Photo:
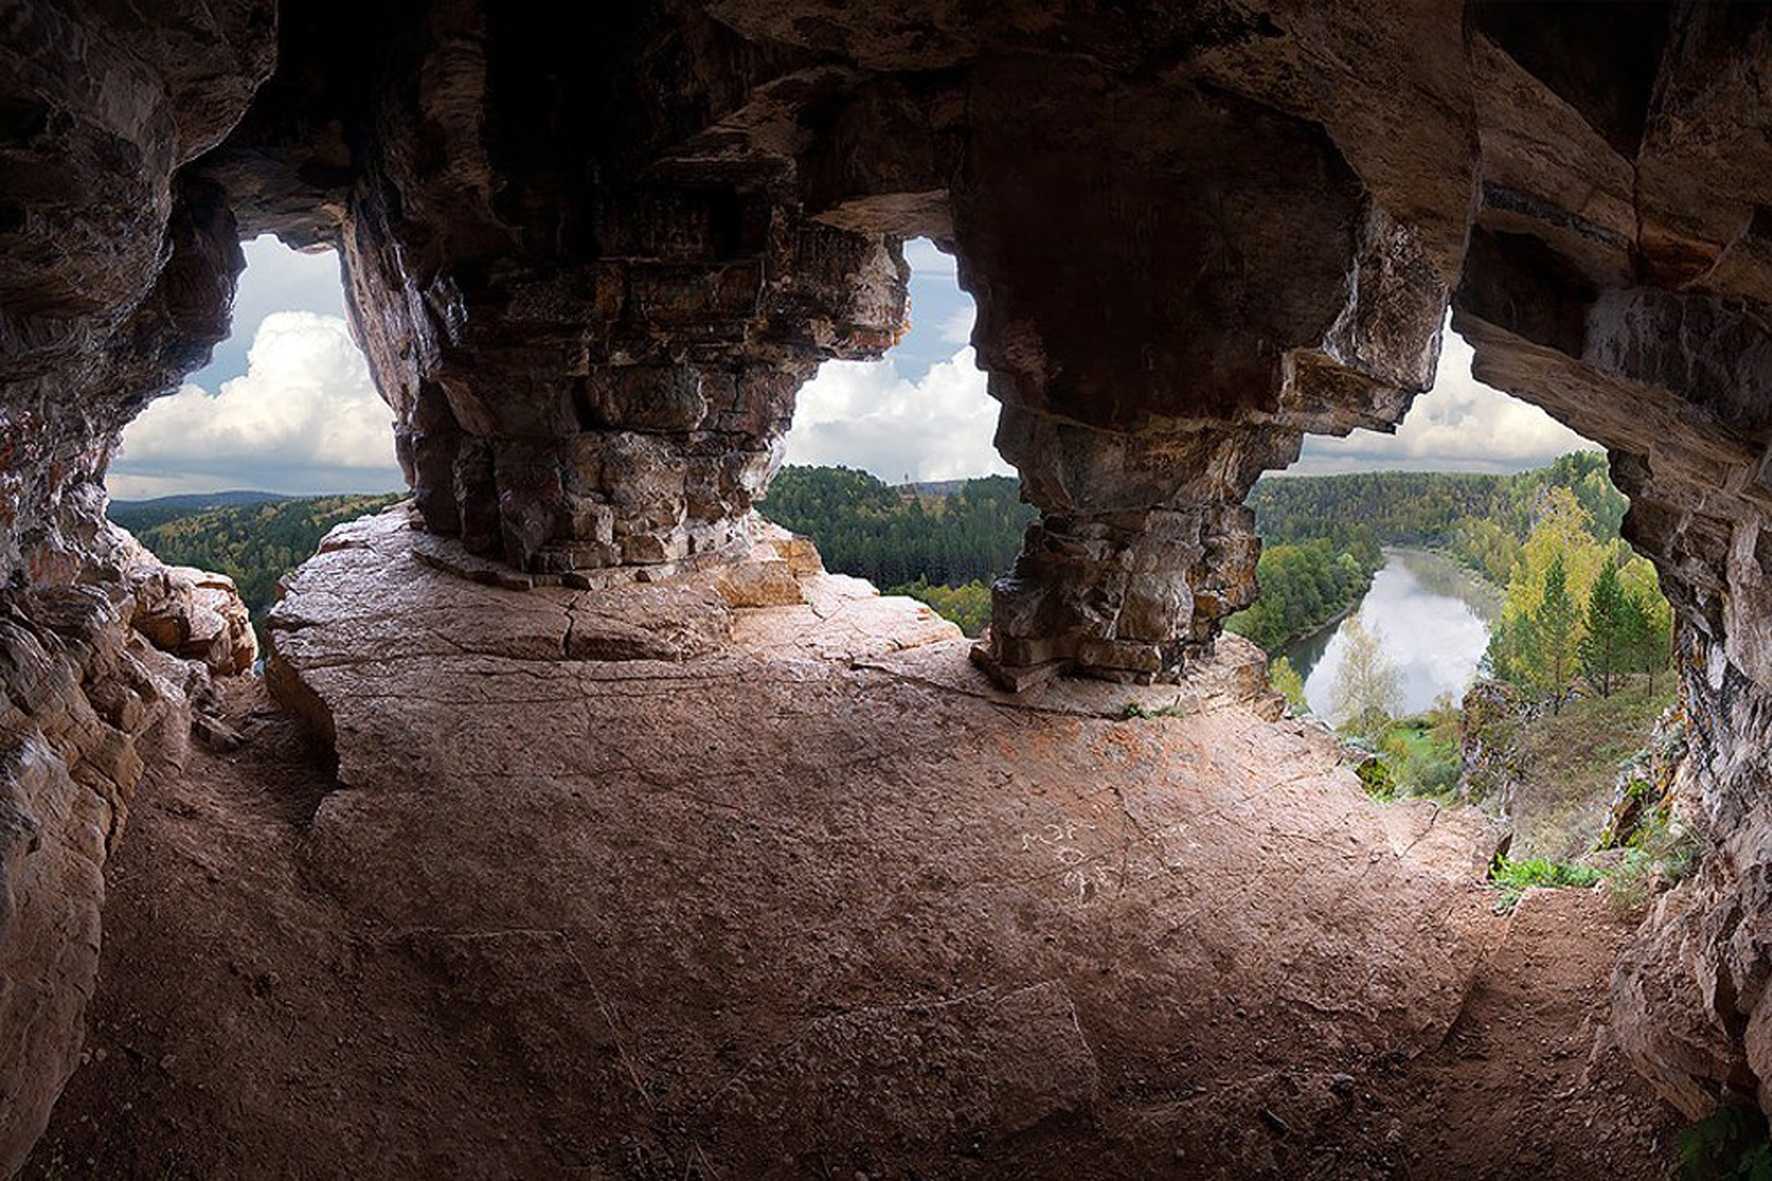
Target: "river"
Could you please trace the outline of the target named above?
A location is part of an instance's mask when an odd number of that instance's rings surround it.
[[[1460,698],[1471,682],[1487,646],[1490,625],[1499,614],[1501,592],[1451,560],[1433,552],[1399,547],[1384,549],[1385,562],[1355,611],[1362,625],[1379,639],[1385,656],[1397,672],[1403,714],[1427,710],[1443,692]],[[1283,649],[1304,681],[1306,700],[1314,714],[1328,718],[1346,641],[1346,618]]]

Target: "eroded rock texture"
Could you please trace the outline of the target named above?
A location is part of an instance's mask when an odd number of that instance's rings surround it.
[[[1473,43],[1483,167],[1481,202],[1455,306],[1454,327],[1475,346],[1477,377],[1528,398],[1610,450],[1614,479],[1632,499],[1624,534],[1655,561],[1680,619],[1680,664],[1694,750],[1689,795],[1713,843],[1700,879],[1662,902],[1621,964],[1615,988],[1628,1048],[1670,1099],[1697,1116],[1723,1098],[1770,1098],[1772,910],[1772,820],[1766,783],[1772,679],[1771,551],[1761,542],[1772,500],[1766,473],[1772,438],[1772,256],[1763,248],[1772,107],[1762,97],[1772,49],[1772,15],[1760,8],[1631,6],[1601,30],[1575,10],[1494,4],[1476,8]]]
[[[194,710],[208,705],[211,675],[236,672],[256,654],[250,626],[231,636],[227,621],[247,614],[226,580],[204,575],[208,587],[162,567],[124,537],[129,563],[100,584],[0,591],[0,1163],[9,1169],[22,1159],[49,1117],[51,1105],[75,1066],[83,1038],[83,1014],[98,966],[105,861],[123,834],[131,803],[141,785],[175,775],[186,759]],[[213,629],[209,643],[192,642]]]
[[[1428,1049],[1446,1036],[1498,920],[1478,879],[1495,839],[1475,810],[1373,806],[1321,730],[1277,717],[1258,650],[1232,637],[1184,688],[1063,681],[1016,699],[969,665],[967,641],[922,605],[825,572],[792,538],[762,538],[759,564],[799,565],[792,602],[737,607],[718,570],[583,591],[543,585],[524,592],[461,578],[398,510],[336,530],[271,615],[271,688],[334,737],[338,779],[292,839],[253,855],[265,878],[231,883],[221,905],[277,914],[280,941],[239,940],[192,971],[215,1019],[167,1030],[181,1085],[137,1100],[186,1122],[199,1083],[231,1082],[219,1126],[182,1145],[192,1168],[219,1173],[523,1176],[575,1171],[762,1177],[838,1172],[1115,1177],[1159,1173],[1185,1161],[1192,1176],[1236,1177],[1309,1155],[1304,1142],[1341,1126],[1354,1099],[1334,1077]],[[92,1150],[146,1172],[168,1141],[157,1131],[89,1140]],[[277,979],[258,991],[222,967],[225,958]],[[1253,1113],[1265,1108],[1295,1132],[1285,1144]],[[247,1027],[256,1051],[244,1060],[224,1043]],[[1126,721],[1128,701],[1171,716]],[[392,1069],[405,1083],[361,1089]]]
[[[973,340],[1002,411],[998,441],[1043,514],[996,596],[984,664],[1008,686],[1076,670],[1111,680],[1170,681],[1212,646],[1221,618],[1253,597],[1256,544],[1241,499],[1256,475],[1293,457],[1302,432],[1391,426],[1432,376],[1445,308],[1477,348],[1479,376],[1531,399],[1611,448],[1616,479],[1634,497],[1627,532],[1658,564],[1679,612],[1698,801],[1714,843],[1704,875],[1665,904],[1621,969],[1617,994],[1635,1057],[1689,1110],[1765,1085],[1769,1055],[1766,754],[1772,673],[1767,556],[1769,406],[1768,13],[1762,7],[1642,4],[1608,10],[1540,4],[1055,3],[839,5],[810,0],[607,3],[548,14],[472,0],[86,5],[18,0],[0,15],[0,574],[23,595],[87,585],[114,603],[123,574],[98,483],[121,423],[199,362],[225,328],[243,233],[339,250],[357,332],[398,422],[396,443],[424,525],[457,566],[483,561],[508,585],[557,580],[583,593],[728,562],[736,596],[786,595],[782,574],[752,571],[750,511],[776,463],[797,387],[823,358],[878,356],[906,318],[902,239],[926,233],[954,251],[980,310]],[[158,626],[184,651],[241,660],[235,628],[208,608]]]

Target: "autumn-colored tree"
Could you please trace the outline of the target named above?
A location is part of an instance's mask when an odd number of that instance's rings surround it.
[[[1379,638],[1367,629],[1356,614],[1345,623],[1341,633],[1345,642],[1337,680],[1331,694],[1331,715],[1338,725],[1354,733],[1369,737],[1382,731],[1400,707],[1401,694],[1397,673],[1383,651]]]

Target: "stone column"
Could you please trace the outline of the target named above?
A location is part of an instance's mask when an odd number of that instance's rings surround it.
[[[655,160],[642,180],[600,158],[603,145],[578,139],[537,159],[522,201],[496,195],[475,182],[495,172],[491,158],[512,145],[491,140],[491,125],[427,106],[430,96],[390,86],[340,233],[354,324],[381,392],[396,412],[397,451],[425,526],[533,574],[559,575],[623,565],[652,567],[747,549],[751,508],[779,464],[797,389],[825,358],[875,358],[897,339],[905,320],[907,268],[893,239],[809,221],[792,189],[775,178],[792,167],[786,156],[712,165]],[[544,125],[571,117],[559,95],[527,91],[483,65],[499,51],[436,17],[440,27],[414,50],[420,60],[475,72],[474,87],[513,85],[506,120]],[[451,168],[437,172],[405,149],[443,123],[454,133]],[[618,181],[586,188],[584,178],[595,173]]]
[[[973,341],[1002,412],[996,444],[1022,475],[1025,498],[1043,510],[1012,573],[994,587],[992,629],[977,659],[1011,690],[1064,670],[1123,680],[1177,679],[1191,654],[1209,650],[1225,616],[1254,600],[1258,544],[1243,500],[1259,473],[1295,460],[1303,430],[1389,429],[1433,375],[1448,286],[1419,232],[1392,219],[1322,126],[1225,93],[1179,86],[1133,103],[1087,65],[1039,63],[1039,87],[1013,63],[978,68],[968,112],[975,124],[953,200],[961,279],[980,305]]]
[[[990,640],[976,648],[974,657],[1006,687],[1019,689],[1058,671],[1074,670],[1109,679],[1142,683],[1178,677],[1188,657],[1210,649],[1221,618],[1256,598],[1255,568],[1259,550],[1252,513],[1241,502],[1262,470],[1286,465],[1298,456],[1299,432],[1271,426],[1115,434],[1004,406],[996,444],[1022,474],[1024,497],[1042,509],[1042,519],[1028,529],[1015,569],[994,585]]]

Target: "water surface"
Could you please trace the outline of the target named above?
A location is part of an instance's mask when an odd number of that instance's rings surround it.
[[[1385,564],[1376,574],[1370,589],[1355,612],[1362,625],[1378,638],[1385,656],[1396,671],[1403,715],[1428,710],[1442,692],[1460,698],[1473,679],[1488,642],[1489,628],[1499,611],[1500,592],[1449,559],[1427,551],[1387,547]],[[1304,680],[1306,699],[1313,713],[1328,717],[1347,642],[1346,619],[1287,647],[1284,651]]]

